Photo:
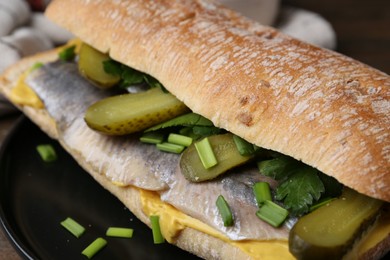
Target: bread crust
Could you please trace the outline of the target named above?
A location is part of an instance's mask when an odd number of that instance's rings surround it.
[[[113,59],[154,76],[172,93],[194,111],[212,120],[215,125],[226,129],[259,146],[277,151],[302,161],[337,179],[345,185],[369,196],[390,202],[390,76],[343,55],[307,44],[282,34],[274,29],[253,22],[211,1],[198,0],[154,1],[102,1],[56,0],[47,9],[46,16],[101,51],[109,53]]]

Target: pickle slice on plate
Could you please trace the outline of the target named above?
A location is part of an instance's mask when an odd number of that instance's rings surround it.
[[[96,83],[99,87],[104,88],[108,88],[113,86],[120,82],[120,78],[118,75],[114,75],[106,73],[103,66],[104,61],[110,60],[109,56],[95,49],[87,44],[83,43],[80,48],[79,55],[78,67],[80,72],[83,76]]]
[[[289,241],[290,252],[299,259],[341,259],[347,252],[351,246],[355,241],[377,217],[383,204],[381,201],[362,195],[351,189],[345,188],[340,198],[332,201],[328,204],[299,219],[290,232]]]
[[[209,136],[208,138],[218,163],[213,167],[206,169],[203,165],[197,151],[194,143],[185,150],[182,155],[180,161],[180,166],[182,174],[190,181],[195,182],[199,182],[212,179],[237,166],[241,165],[250,160],[254,156],[244,156],[240,155],[233,138],[233,134],[224,134],[222,135],[217,135]]]
[[[157,124],[173,118],[177,116],[189,112],[188,108],[174,96],[168,93],[164,93],[160,88],[152,88],[147,91],[133,94],[132,93],[115,96],[100,100],[89,107],[86,112],[84,118],[88,126],[93,129],[100,132],[111,135],[124,135],[140,131]]]

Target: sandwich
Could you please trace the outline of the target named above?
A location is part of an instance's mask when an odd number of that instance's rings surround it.
[[[390,178],[389,174],[390,148],[390,76],[384,73],[338,53],[307,44],[250,20],[212,0],[124,1],[53,0],[46,11],[47,17],[74,34],[77,39],[62,47],[27,58],[12,66],[1,76],[0,87],[2,93],[50,136],[56,139],[95,180],[121,200],[140,220],[150,226],[150,216],[158,216],[162,234],[166,241],[206,259],[381,259],[390,249]]]

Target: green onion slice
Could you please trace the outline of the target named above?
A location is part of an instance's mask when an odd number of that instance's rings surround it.
[[[166,142],[161,143],[155,145],[159,150],[167,152],[180,154],[185,148],[185,146],[170,143]]]
[[[164,139],[164,134],[156,132],[147,132],[149,133],[145,133],[140,137],[140,141],[144,143],[157,144],[162,143]]]
[[[173,133],[170,133],[168,137],[168,142],[171,143],[181,145],[187,147],[191,145],[193,140],[192,138],[187,136]]]
[[[90,259],[98,252],[104,247],[106,246],[107,242],[106,240],[100,237],[99,237],[96,239],[80,253],[84,255],[88,258],[89,259]]]
[[[233,135],[233,139],[238,151],[239,151],[240,155],[245,156],[249,156],[254,154],[255,152],[255,146],[242,138],[236,135]]]
[[[113,237],[130,238],[132,238],[134,230],[130,228],[116,227],[109,227],[106,232],[106,236]]]
[[[279,227],[282,224],[289,214],[287,210],[278,205],[272,201],[266,200],[256,213],[257,217],[270,224],[275,227]]]
[[[257,203],[259,207],[267,200],[272,201],[271,193],[269,185],[269,183],[265,182],[258,182],[253,185],[253,190]]]
[[[71,218],[69,217],[67,217],[63,222],[62,220],[61,225],[76,237],[78,238],[85,232],[85,228],[77,222]]]
[[[208,138],[207,137],[198,142],[196,144],[195,142],[195,147],[199,156],[200,159],[205,169],[208,169],[216,165],[218,162],[214,153],[211,145]]]
[[[230,207],[223,196],[221,195],[219,195],[216,201],[216,205],[224,223],[224,226],[232,226],[234,222],[233,220],[233,216]]]
[[[159,221],[159,216],[157,215],[151,215],[150,218],[152,230],[154,244],[159,244],[164,243],[165,240],[161,232]]]
[[[40,146],[39,144],[36,148],[40,156],[44,162],[51,162],[56,160],[57,159],[57,155],[55,150],[53,146],[50,144],[41,144]]]

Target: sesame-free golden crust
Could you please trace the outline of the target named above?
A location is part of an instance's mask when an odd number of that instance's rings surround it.
[[[101,51],[110,53],[111,57],[129,66],[150,74],[160,80],[165,87],[194,111],[212,120],[214,124],[230,131],[257,145],[289,155],[304,162],[337,179],[344,184],[360,192],[390,202],[390,137],[390,79],[388,75],[345,56],[307,44],[282,34],[274,29],[253,22],[211,1],[200,0],[114,1],[56,0],[49,6],[46,15],[52,20]]]

